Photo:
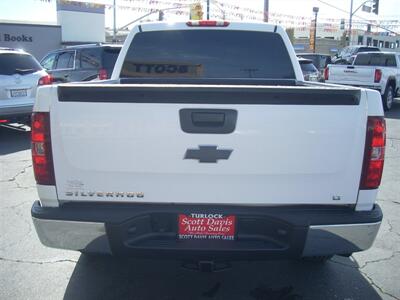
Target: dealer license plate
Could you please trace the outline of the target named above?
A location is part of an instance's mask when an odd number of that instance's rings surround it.
[[[227,216],[222,214],[212,214],[192,213],[190,214],[179,214],[178,219],[178,238],[182,240],[191,240],[195,239],[202,240],[235,240],[235,229],[236,217],[231,215]]]
[[[27,95],[27,90],[25,89],[14,89],[16,90],[11,90],[11,97],[26,97]]]

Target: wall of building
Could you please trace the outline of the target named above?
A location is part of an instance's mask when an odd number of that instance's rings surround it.
[[[386,35],[382,32],[383,33],[375,33],[356,30],[352,32],[352,45],[362,45],[373,46],[381,48],[381,50],[386,51],[393,51],[400,52],[400,36]]]
[[[66,0],[57,0],[57,21],[60,26],[61,24],[62,32],[62,42],[67,44],[74,43],[82,43],[105,42],[105,9],[104,5]]]
[[[342,48],[339,40],[317,38],[316,41],[316,53],[327,54],[333,55],[336,53]],[[297,53],[308,53],[312,52],[310,49],[309,44],[309,40],[308,38],[306,39],[295,39],[293,45]]]
[[[317,38],[322,38],[335,39],[339,40],[343,34],[343,30],[340,30],[337,25],[337,27],[331,26],[327,26],[330,24],[319,24],[321,23],[317,24]],[[310,28],[309,26],[307,27],[295,27],[294,30],[294,34],[295,38],[300,38],[304,39],[309,37],[310,35]]]
[[[397,36],[392,34],[390,35],[385,32],[367,32],[366,30],[354,29],[352,31],[351,45],[361,45],[376,46],[380,48],[385,51],[395,51],[400,52],[400,37],[398,34]],[[317,29],[317,39],[321,39],[323,44],[325,39],[342,40],[343,34],[347,32],[346,30],[340,30],[339,28],[329,24],[318,24]],[[304,41],[309,40],[310,32],[310,27],[296,27],[294,31],[294,36],[297,41]],[[335,44],[332,41],[331,44]]]
[[[16,23],[0,23],[0,47],[20,48],[34,55],[39,60],[49,51],[57,49],[61,47],[61,27],[54,25],[22,24]]]

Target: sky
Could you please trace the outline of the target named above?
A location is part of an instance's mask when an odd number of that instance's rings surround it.
[[[48,3],[37,0],[0,0],[0,20],[35,21],[35,22],[52,23],[56,22],[55,0],[52,0]],[[346,11],[350,10],[350,0],[270,0],[270,12],[291,15],[311,17],[313,14],[311,9],[315,6],[319,6],[319,18],[333,18],[337,19],[342,18],[348,18],[348,13],[338,10],[321,2],[331,3],[342,10]],[[400,20],[400,0],[380,0],[379,13],[378,18]],[[264,0],[248,0],[244,1],[234,0],[217,0],[220,2],[233,4],[233,3],[246,7],[262,10],[263,6]],[[139,13],[128,11],[119,11],[117,14],[117,27],[122,26],[141,15]],[[112,27],[112,9],[106,9],[106,27]],[[360,11],[356,14],[362,17],[373,20],[377,18],[374,14],[366,13]],[[112,0],[87,0],[90,2],[99,2],[112,4]],[[358,7],[365,0],[354,0],[354,8]],[[126,0],[116,0],[118,4],[122,4],[127,3]],[[201,1],[205,4],[205,0]]]

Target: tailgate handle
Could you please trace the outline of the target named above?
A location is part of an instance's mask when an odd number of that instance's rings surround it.
[[[223,113],[211,112],[192,112],[191,117],[192,117],[192,121],[195,126],[204,127],[220,127],[224,125],[225,118],[225,114]]]
[[[184,132],[189,133],[201,133],[222,134],[226,134],[231,133],[235,130],[237,118],[237,111],[229,109],[182,109],[179,111],[180,117],[180,122],[181,128]]]

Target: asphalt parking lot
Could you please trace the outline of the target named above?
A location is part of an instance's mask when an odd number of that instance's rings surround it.
[[[391,112],[387,114],[388,139],[383,183],[378,196],[378,201],[384,211],[384,220],[374,246],[366,252],[355,254],[351,258],[335,257],[324,265],[290,261],[258,262],[245,262],[233,263],[230,269],[215,273],[202,273],[182,268],[180,262],[173,261],[127,260],[105,257],[90,258],[79,253],[46,248],[40,244],[30,218],[30,206],[37,197],[32,170],[30,155],[30,134],[0,127],[0,299],[176,299],[255,299],[259,300],[322,299],[400,299],[400,102],[397,102]]]

